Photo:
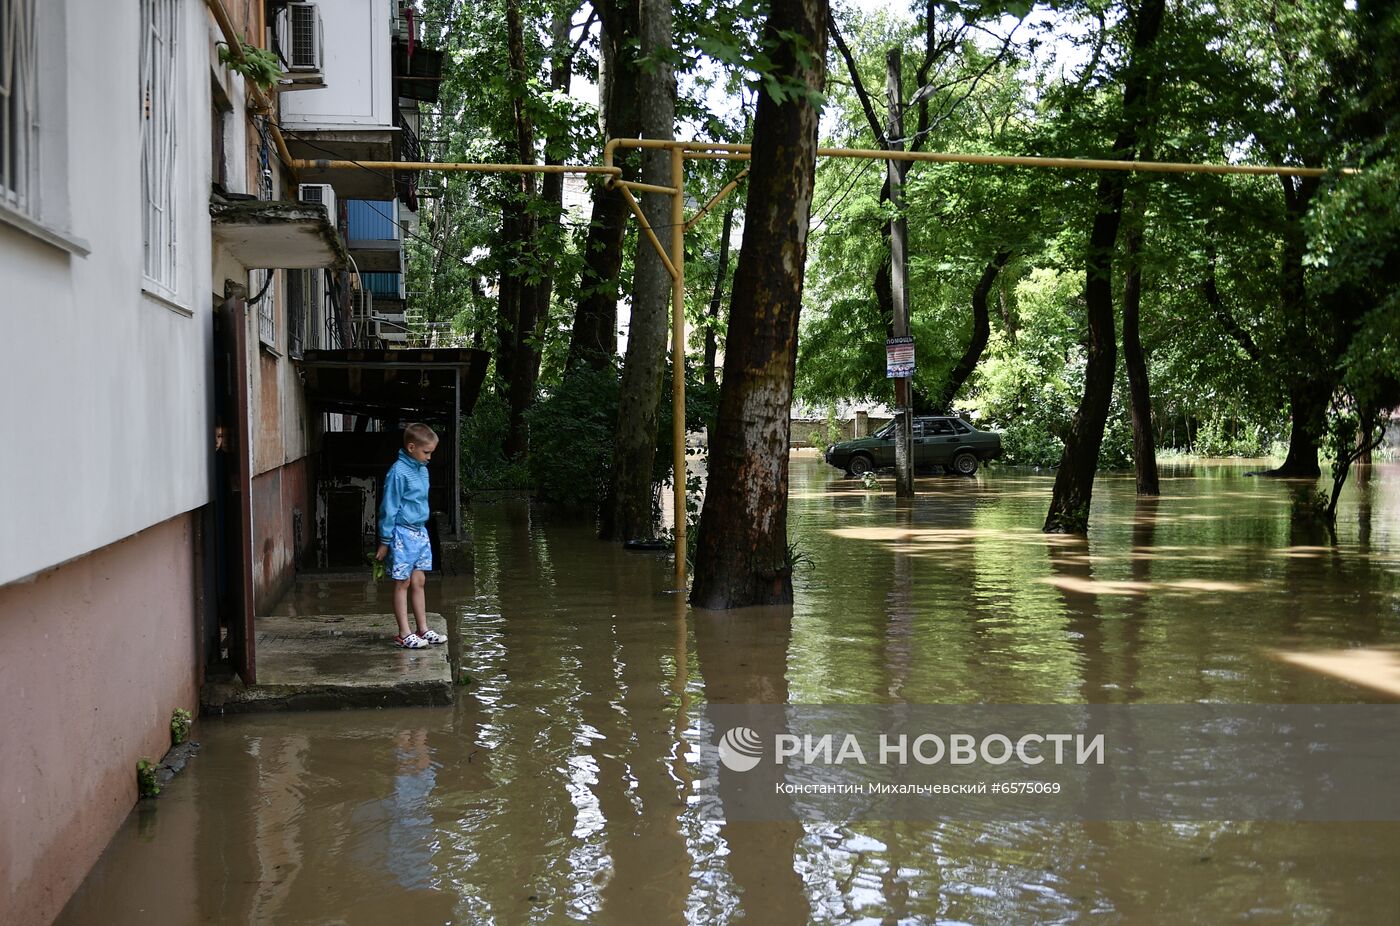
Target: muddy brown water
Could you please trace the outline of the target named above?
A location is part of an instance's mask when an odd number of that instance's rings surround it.
[[[453,708],[301,714],[203,720],[196,731],[203,751],[157,801],[139,805],[59,920],[64,924],[159,923],[966,923],[1394,923],[1400,915],[1400,824],[713,823],[693,813],[687,799],[696,751],[713,734],[695,723],[704,702],[1384,702],[1385,695],[1280,661],[1278,651],[1400,645],[1400,467],[1380,466],[1346,493],[1339,545],[1289,527],[1287,486],[1246,476],[1243,464],[1168,466],[1160,501],[1135,500],[1130,476],[1099,480],[1089,543],[1040,535],[1050,477],[1005,472],[921,480],[918,503],[904,510],[804,455],[794,456],[790,530],[813,565],[799,571],[796,606],[720,614],[691,612],[669,589],[670,566],[660,555],[623,553],[512,501],[476,503],[471,515],[478,569],[473,580],[430,583],[429,607],[459,618],[461,661],[473,680]],[[283,608],[291,614],[389,608],[387,593],[364,584],[301,582]]]

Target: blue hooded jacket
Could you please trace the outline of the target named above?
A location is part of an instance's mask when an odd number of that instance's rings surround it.
[[[382,502],[379,511],[379,541],[387,545],[392,542],[392,533],[395,526],[422,528],[429,517],[429,473],[426,465],[417,461],[401,448],[396,461],[385,476]]]

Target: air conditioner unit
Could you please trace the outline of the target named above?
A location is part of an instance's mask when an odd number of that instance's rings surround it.
[[[318,72],[322,70],[324,51],[324,35],[318,4],[306,2],[290,2],[278,15],[278,38],[280,50],[290,72]]]
[[[406,342],[408,338],[408,332],[404,327],[375,320],[374,327],[375,337],[385,342]]]
[[[373,311],[373,294],[367,289],[353,290],[352,313],[352,318],[358,321],[368,320],[371,316]]]
[[[303,203],[324,205],[327,209],[330,220],[333,227],[337,226],[338,220],[336,195],[333,187],[328,184],[300,184],[298,190],[298,198]]]

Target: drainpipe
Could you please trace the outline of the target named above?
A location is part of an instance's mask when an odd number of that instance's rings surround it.
[[[206,0],[206,4],[220,29],[230,50],[230,54],[237,62],[242,63],[246,60],[242,49],[242,40],[221,0]],[[270,125],[272,137],[280,159],[287,168],[295,173],[295,162],[277,125],[274,120]],[[272,114],[275,108],[272,102],[260,87],[245,78],[245,82],[249,95],[263,114]]]

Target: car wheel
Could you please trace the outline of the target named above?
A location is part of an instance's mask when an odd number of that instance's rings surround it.
[[[957,454],[953,459],[951,463],[951,468],[954,473],[964,476],[971,476],[976,473],[978,466],[978,461],[976,455],[969,451],[964,451]]]
[[[863,454],[856,454],[849,460],[847,471],[852,477],[859,478],[866,474],[874,470],[873,458]]]

